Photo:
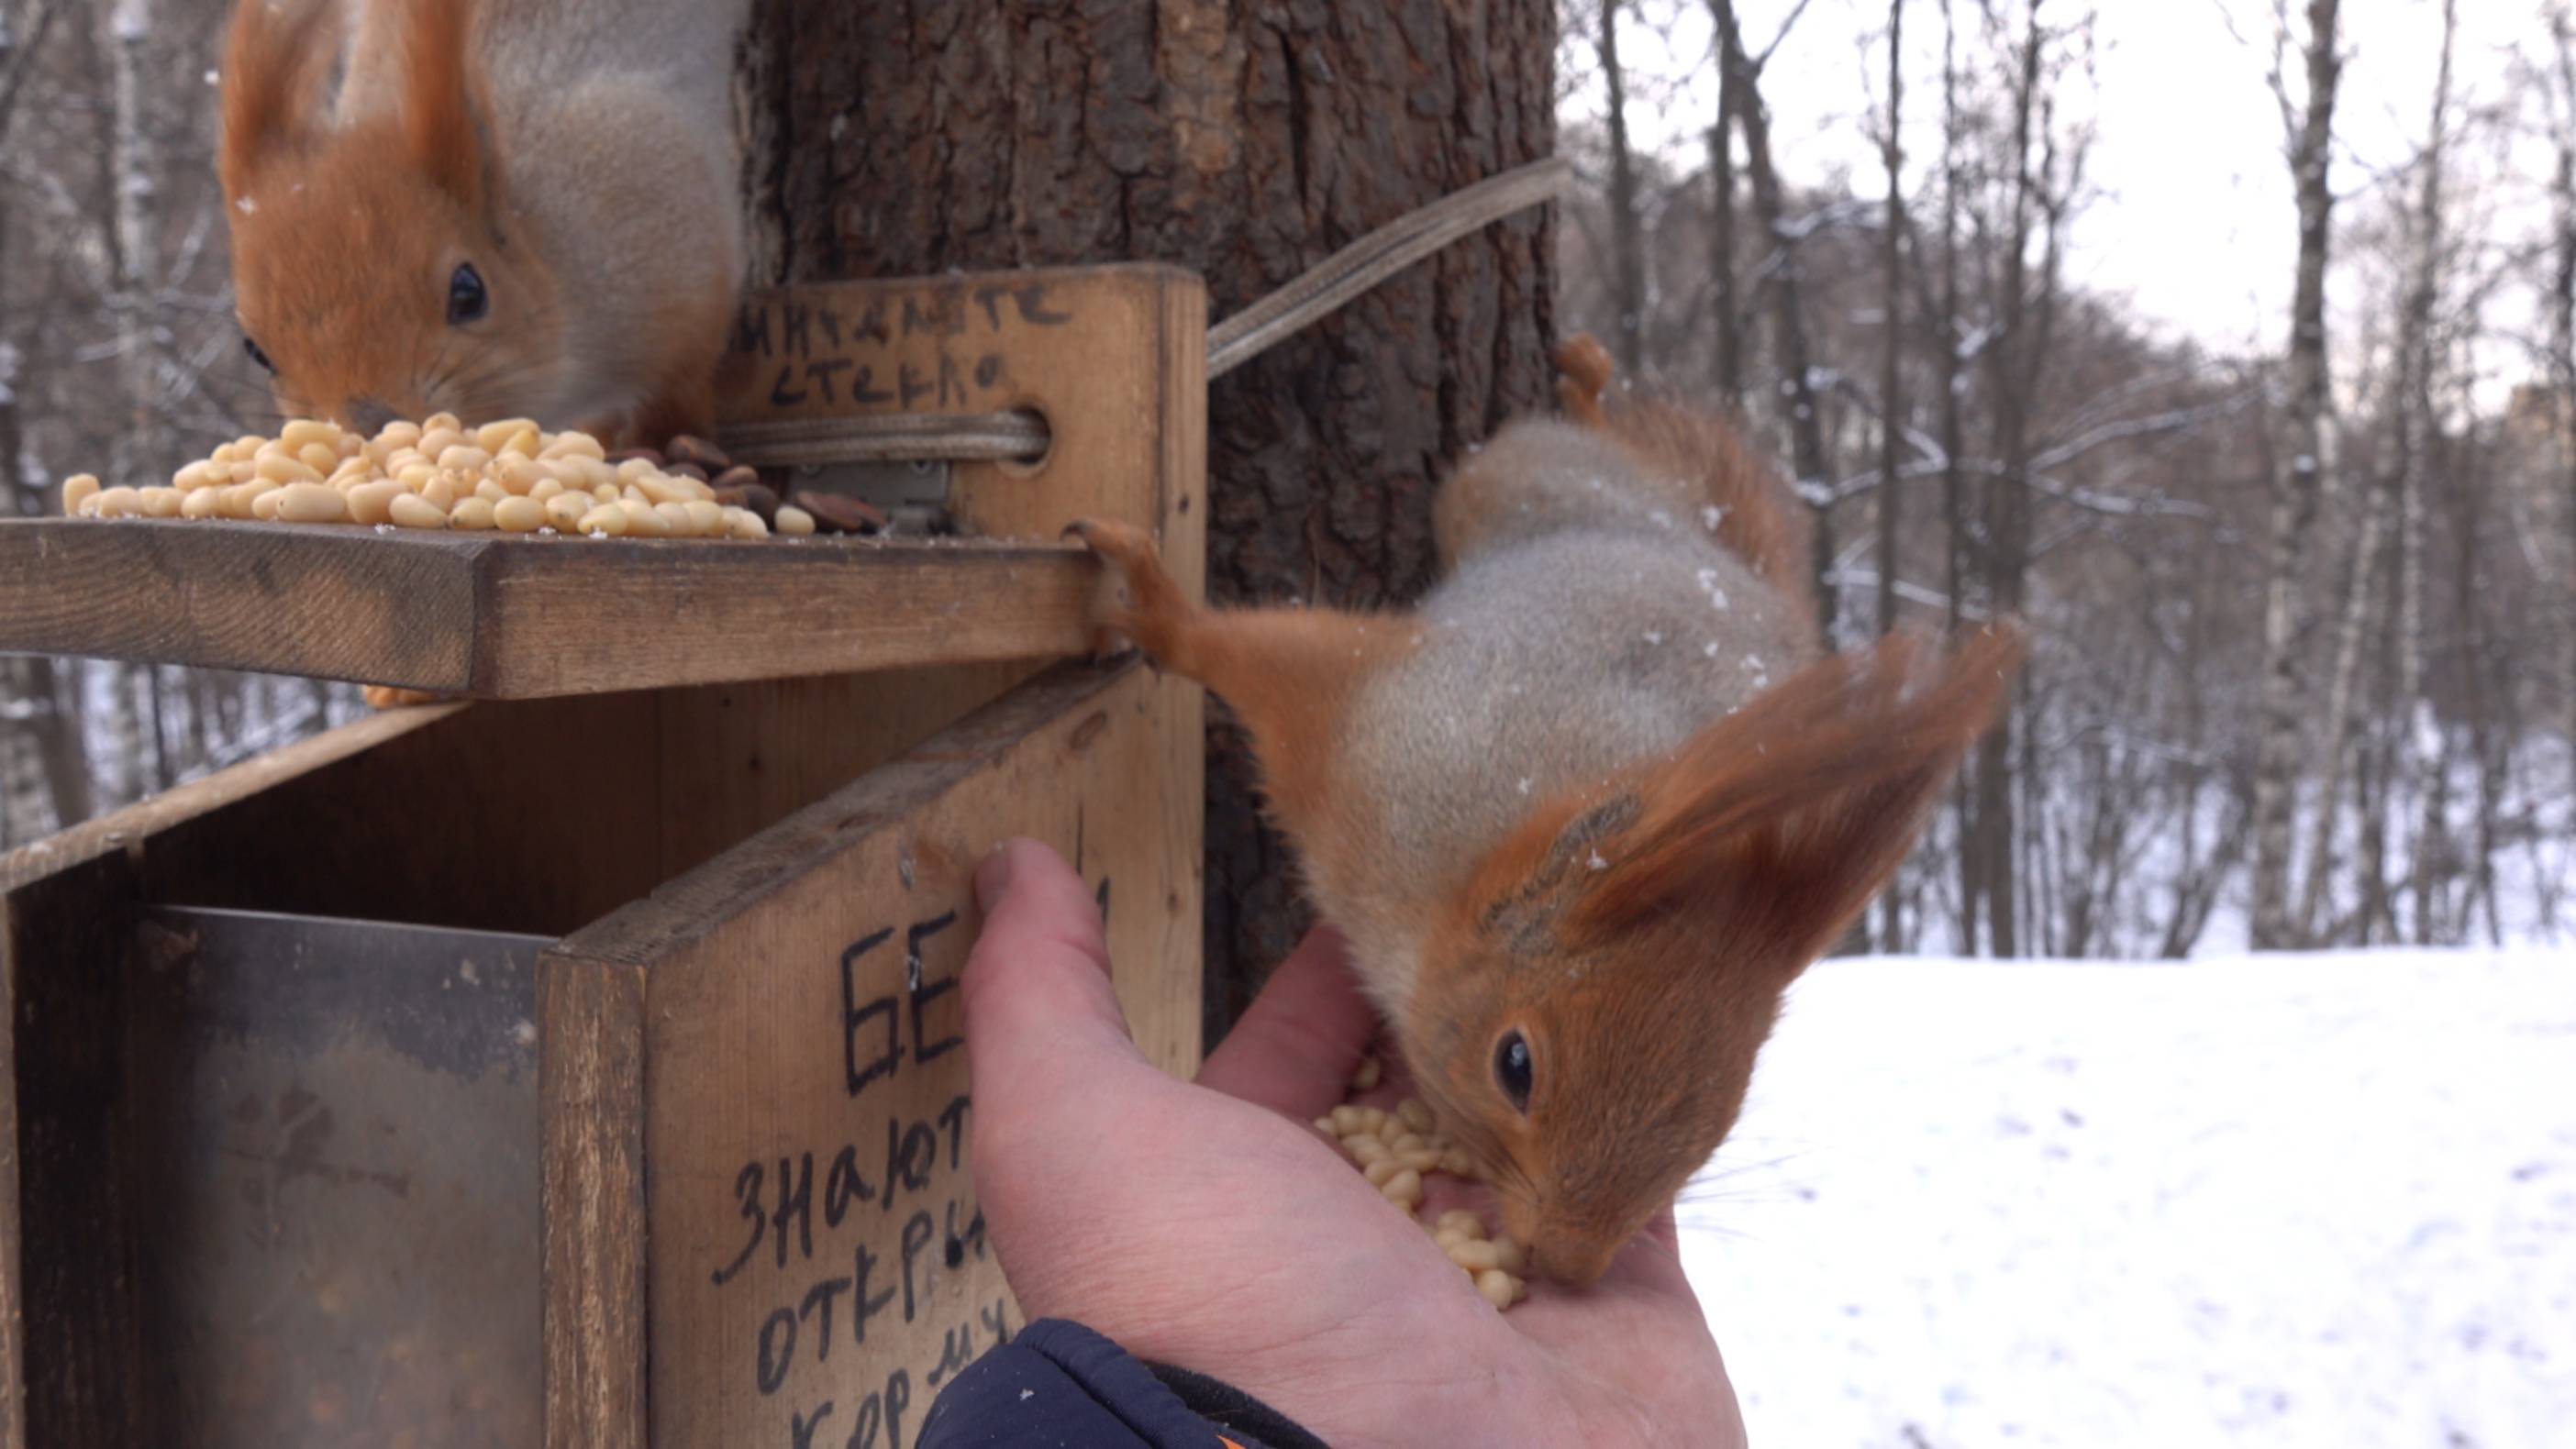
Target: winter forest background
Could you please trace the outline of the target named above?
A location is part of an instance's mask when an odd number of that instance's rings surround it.
[[[2263,947],[2562,942],[2576,935],[2576,239],[2576,35],[2565,0],[2337,7],[2336,1],[1602,0],[1563,7],[1562,138],[1583,179],[1562,227],[1560,329],[1593,331],[1650,384],[1737,403],[1795,473],[1815,514],[1828,629],[1847,644],[1903,619],[1968,624],[2000,610],[2028,618],[2037,646],[2008,725],[1983,746],[1927,845],[1868,929],[1876,951],[2153,958]],[[210,142],[222,7],[211,0],[0,0],[0,455],[11,508],[40,514],[64,474],[152,475],[273,418],[234,328]],[[0,659],[0,850],[357,714],[353,691],[299,681],[66,660]]]

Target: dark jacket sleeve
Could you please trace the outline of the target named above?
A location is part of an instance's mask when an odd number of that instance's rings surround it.
[[[1273,1449],[1325,1449],[1321,1442],[1252,1397],[1216,1380],[1182,1370],[1150,1367],[1105,1337],[1069,1320],[1039,1320],[967,1367],[940,1393],[923,1423],[916,1449],[1004,1449],[1025,1444],[1069,1449]]]

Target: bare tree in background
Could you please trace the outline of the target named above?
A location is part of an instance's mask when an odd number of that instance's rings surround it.
[[[2305,46],[2306,96],[2295,122],[2282,64],[2288,26],[2286,14],[2276,20],[2272,81],[2281,107],[2297,199],[2298,255],[2288,357],[2287,420],[2290,460],[2286,478],[2274,469],[2263,625],[2262,732],[2255,779],[2251,941],[2256,949],[2279,950],[2298,944],[2288,900],[2296,784],[2304,762],[2298,614],[2307,543],[2315,528],[2320,494],[2335,462],[2324,297],[2333,197],[2329,179],[2333,113],[2341,69],[2338,45],[2338,0],[2309,0]]]
[[[1747,163],[1773,307],[1773,345],[1781,376],[1780,393],[1786,404],[1793,463],[1801,492],[1817,502],[1814,553],[1821,635],[1830,649],[1835,638],[1839,592],[1833,579],[1834,540],[1830,472],[1801,287],[1798,238],[1786,223],[1784,192],[1773,162],[1768,113],[1760,91],[1760,69],[1769,52],[1758,58],[1746,52],[1732,0],[1712,0],[1722,66],[1729,71],[1735,88],[1734,111],[1746,142]]]
[[[1711,198],[1710,240],[1711,323],[1714,376],[1719,399],[1730,408],[1742,408],[1744,389],[1741,349],[1741,306],[1737,294],[1736,239],[1736,177],[1733,159],[1737,81],[1734,68],[1722,62],[1717,67],[1717,115],[1707,140],[1707,167]],[[1729,0],[1709,0],[1713,22],[1722,24]]]
[[[138,487],[164,479],[154,476],[170,467],[170,450],[164,442],[156,378],[155,289],[159,260],[156,163],[147,74],[147,48],[153,36],[153,0],[115,0],[99,12],[105,25],[104,48],[112,74],[110,137],[112,215],[106,228],[115,295],[119,368],[128,413],[113,450],[110,483]]]
[[[1946,624],[1955,636],[1964,617],[1971,532],[1963,457],[1965,446],[1963,348],[1966,340],[1961,307],[1961,196],[1965,185],[1955,19],[1950,0],[1943,0],[1943,74],[1941,275],[1935,332],[1944,521]],[[1956,913],[1960,950],[1971,955],[1977,953],[1984,896],[1982,860],[1970,844],[1979,838],[1972,770],[1962,770],[1954,786],[1959,894]]]
[[[0,779],[0,845],[31,837],[85,817],[90,811],[89,765],[83,745],[77,691],[67,690],[53,660],[38,656],[0,658]],[[34,468],[28,445],[24,407],[28,356],[5,312],[0,312],[0,501],[0,517],[37,505],[39,496],[25,484]],[[59,0],[33,0],[19,15],[0,7],[0,158],[12,154],[14,119],[57,19],[68,8]],[[0,185],[0,277],[11,268],[12,193]]]
[[[1994,449],[2001,476],[1986,489],[1983,530],[1986,583],[1995,613],[2011,617],[2023,609],[2031,547],[2032,414],[2049,359],[2057,312],[2061,226],[2072,182],[2060,189],[2057,139],[2045,90],[2051,82],[2040,0],[2029,0],[2010,93],[2012,147],[2005,224],[1999,239],[2000,277],[1995,289],[1994,339],[1983,349],[1992,401]],[[2022,937],[2018,907],[2013,746],[2017,711],[2008,710],[1980,745],[1977,758],[1977,848],[1981,854],[1989,940],[1997,956],[2019,955]],[[2041,248],[2034,285],[2031,252],[2035,243]]]
[[[1902,40],[1903,0],[1892,0],[1889,7],[1887,115],[1881,150],[1887,177],[1884,212],[1882,289],[1885,337],[1879,404],[1881,409],[1878,555],[1877,628],[1884,635],[1897,625],[1903,450],[1900,436],[1905,416],[1902,395],[1902,356],[1906,339],[1902,241],[1906,233],[1902,180]],[[1899,950],[1902,937],[1902,899],[1890,891],[1883,906],[1882,950]]]
[[[2551,373],[2555,385],[2566,551],[2565,614],[2560,636],[2563,650],[2561,679],[2567,738],[2576,750],[2576,27],[2566,3],[2553,6],[2549,18],[2553,46],[2555,165],[2552,183],[2553,218],[2552,269],[2548,292]]]
[[[1619,16],[1624,0],[1602,0],[1598,10],[1597,49],[1606,93],[1610,172],[1608,188],[1613,276],[1618,309],[1614,338],[1618,360],[1628,378],[1642,377],[1646,369],[1643,341],[1647,304],[1644,246],[1642,238],[1637,175],[1626,119],[1626,79],[1617,48]]]
[[[2397,647],[2399,662],[2391,720],[2398,737],[2386,779],[2418,791],[2423,805],[2416,830],[2413,868],[2415,938],[2428,945],[2430,862],[2448,828],[2436,804],[2444,798],[2437,778],[2445,766],[2437,745],[2438,724],[2425,693],[2424,559],[2428,534],[2426,495],[2438,424],[2434,401],[2437,342],[2433,331],[2444,260],[2444,167],[2449,136],[2457,0],[2443,0],[2440,52],[2432,110],[2420,166],[2420,193],[2413,226],[2413,276],[2401,322],[2397,526]]]

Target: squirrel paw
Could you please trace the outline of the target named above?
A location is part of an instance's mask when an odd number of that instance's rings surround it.
[[[1614,378],[1614,364],[1606,348],[1589,334],[1579,334],[1560,345],[1552,358],[1561,374],[1556,385],[1560,406],[1570,418],[1587,425],[1600,426],[1606,421],[1600,400]]]
[[[442,702],[444,697],[434,693],[387,686],[368,685],[362,691],[365,702],[373,709],[388,710],[419,706]]]
[[[1104,602],[1095,606],[1091,645],[1095,659],[1109,657],[1121,636],[1132,640],[1159,663],[1168,662],[1169,643],[1198,609],[1163,568],[1151,535],[1127,524],[1080,519],[1064,529],[1065,536],[1077,538],[1125,582],[1126,605]]]

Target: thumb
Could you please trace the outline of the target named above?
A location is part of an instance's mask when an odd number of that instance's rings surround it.
[[[1113,988],[1102,922],[1094,896],[1055,852],[1034,840],[1014,839],[1001,846],[978,868],[975,884],[985,918],[960,982],[971,1087],[979,1120],[1009,1117],[1024,1106],[1041,1106],[1060,1083],[1124,1064],[1146,1065],[1134,1044]]]

